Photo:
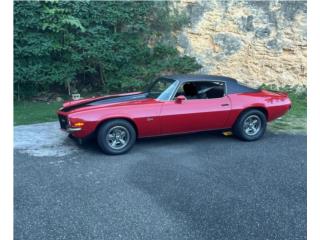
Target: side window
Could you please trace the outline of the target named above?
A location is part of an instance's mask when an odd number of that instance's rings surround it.
[[[175,96],[176,97],[180,95],[184,95],[187,99],[205,99],[220,98],[224,96],[225,94],[225,84],[224,82],[216,81],[195,81],[193,82],[187,82],[180,86]]]

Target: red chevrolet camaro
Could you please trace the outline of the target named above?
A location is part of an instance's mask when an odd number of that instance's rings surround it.
[[[267,121],[271,121],[285,114],[291,107],[291,102],[286,93],[274,92],[246,87],[230,77],[202,75],[173,75],[159,78],[154,81],[145,92],[137,92],[77,100],[64,103],[58,112],[59,121],[62,129],[70,133],[73,137],[81,140],[90,136],[95,136],[99,145],[104,152],[110,154],[121,154],[131,149],[137,138],[148,137],[213,130],[232,130],[235,136],[243,140],[250,141],[256,140],[262,137],[266,129]]]

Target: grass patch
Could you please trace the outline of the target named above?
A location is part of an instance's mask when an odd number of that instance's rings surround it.
[[[57,119],[56,111],[62,106],[62,102],[52,102],[48,103],[44,102],[20,101],[22,102],[15,102],[14,105],[14,125],[30,124],[34,123],[38,123],[52,121],[58,120]]]
[[[281,118],[271,122],[268,126],[270,130],[275,132],[298,133],[306,133],[307,127],[307,92],[305,88],[299,88],[301,89],[287,87],[278,89],[272,86],[262,86],[266,89],[287,92],[292,102],[292,107],[288,113]]]

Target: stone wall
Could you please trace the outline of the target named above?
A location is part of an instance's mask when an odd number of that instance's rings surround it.
[[[180,32],[175,33],[178,50],[183,54],[195,57],[203,67],[200,71],[202,73],[231,76],[245,83],[256,86],[263,84],[274,84],[278,86],[301,86],[306,85],[307,63],[307,6],[306,1],[216,1],[206,1],[185,0],[175,3],[174,7],[186,12],[189,19],[189,25]]]

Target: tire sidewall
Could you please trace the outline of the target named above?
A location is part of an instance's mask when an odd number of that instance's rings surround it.
[[[259,139],[264,135],[266,128],[267,122],[266,117],[264,113],[258,110],[253,109],[245,112],[240,116],[235,126],[234,131],[236,135],[237,136],[243,140],[248,141],[254,141]],[[256,115],[260,118],[261,122],[261,128],[259,132],[255,135],[251,136],[246,134],[243,125],[244,125],[244,121],[251,115]]]
[[[105,123],[100,127],[98,131],[97,138],[98,144],[104,153],[113,155],[122,154],[130,150],[133,146],[136,140],[136,133],[134,128],[131,123],[125,120],[119,119],[114,119],[116,120],[111,120]],[[123,148],[121,149],[114,149],[109,146],[106,140],[106,136],[107,136],[109,130],[115,126],[120,126],[124,127],[128,130],[130,137],[128,144]]]

